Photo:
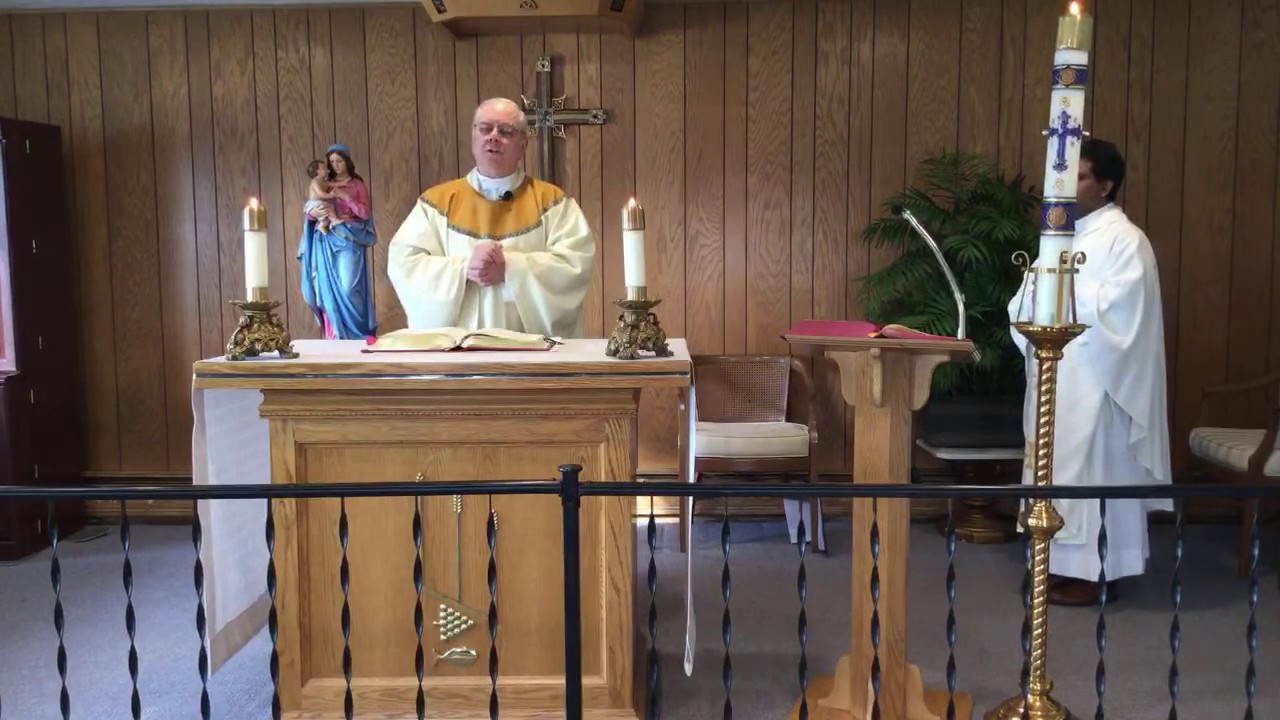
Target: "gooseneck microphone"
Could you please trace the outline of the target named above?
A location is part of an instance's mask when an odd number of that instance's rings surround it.
[[[891,211],[894,215],[904,218],[912,227],[927,243],[950,284],[957,306],[958,314],[957,339],[966,340],[966,316],[964,298],[952,273],[937,244],[909,210],[898,203],[891,207]]]

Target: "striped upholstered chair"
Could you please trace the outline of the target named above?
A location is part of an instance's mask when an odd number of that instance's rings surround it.
[[[1192,472],[1200,479],[1233,484],[1259,484],[1280,478],[1280,450],[1277,446],[1277,432],[1280,428],[1280,371],[1264,377],[1241,383],[1206,387],[1202,392],[1200,415],[1189,436]],[[1247,576],[1249,571],[1249,548],[1255,499],[1241,501],[1238,567],[1241,576]],[[1231,414],[1229,408],[1242,406],[1254,410],[1258,407],[1259,393],[1264,398],[1266,411],[1264,427],[1239,427],[1229,421]]]

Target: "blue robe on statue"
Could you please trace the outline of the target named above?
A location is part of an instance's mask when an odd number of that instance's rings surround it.
[[[347,339],[362,339],[376,335],[376,318],[370,284],[368,248],[374,245],[376,238],[373,220],[355,217],[330,227],[327,232],[320,231],[317,221],[305,216],[298,254],[301,271],[301,287],[303,299],[315,314],[326,338]]]

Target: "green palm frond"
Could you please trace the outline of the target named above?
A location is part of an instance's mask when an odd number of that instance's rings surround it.
[[[936,240],[965,298],[967,334],[981,352],[977,363],[949,363],[939,367],[934,374],[934,393],[997,394],[1022,390],[1024,362],[1011,338],[1007,306],[1022,278],[1011,257],[1019,250],[1034,255],[1040,237],[1035,213],[1040,199],[1021,175],[1005,179],[990,160],[974,154],[947,152],[923,160],[918,169],[919,182],[886,199],[882,206],[885,215],[869,222],[860,235],[869,246],[888,248],[897,253],[893,263],[857,279],[855,288],[868,319],[882,324],[896,323],[943,335],[955,335],[957,322],[953,295],[930,250],[905,221],[889,212],[897,204],[907,208]]]

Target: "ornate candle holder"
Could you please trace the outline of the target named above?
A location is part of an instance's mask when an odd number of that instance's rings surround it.
[[[282,303],[277,300],[269,300],[266,288],[252,288],[250,300],[235,300],[229,301],[242,312],[237,328],[228,341],[225,350],[227,360],[238,361],[268,353],[276,352],[280,358],[288,359],[297,358],[299,354],[293,351],[291,338],[273,311]]]
[[[652,309],[661,303],[660,299],[648,300],[646,287],[627,287],[626,299],[615,299],[613,303],[622,309],[606,349],[607,356],[625,360],[639,359],[642,352],[651,352],[656,357],[668,357],[673,355],[666,342],[667,337]]]
[[[1065,346],[1088,327],[1076,321],[1074,277],[1085,260],[1084,253],[1062,253],[1055,267],[1032,268],[1028,255],[1020,251],[1013,256],[1029,279],[1035,308],[1034,293],[1049,291],[1066,298],[1065,311],[1047,323],[1023,320],[1024,292],[1019,303],[1016,322],[1011,325],[1029,341],[1037,361],[1037,399],[1034,447],[1034,478],[1036,486],[1049,487],[1053,480],[1054,434],[1057,388],[1057,364],[1063,356]],[[1029,667],[1026,693],[1011,697],[984,715],[984,720],[1075,720],[1076,716],[1050,694],[1054,685],[1047,677],[1046,666],[1048,627],[1048,585],[1050,540],[1063,526],[1063,519],[1049,498],[1037,498],[1025,505],[1018,519],[1031,537],[1029,630],[1030,634]],[[1037,282],[1052,277],[1058,282]]]

